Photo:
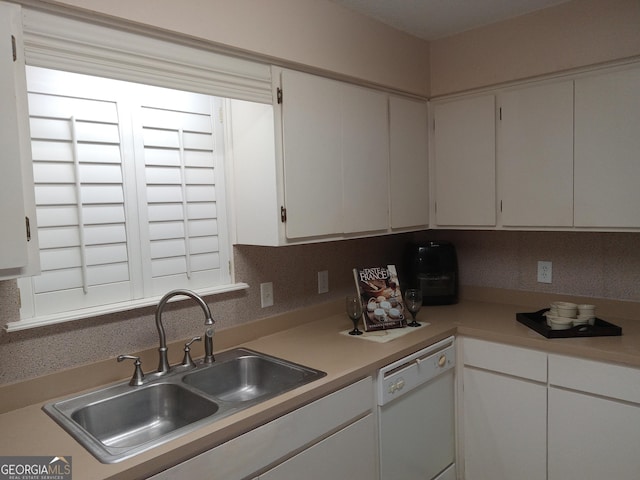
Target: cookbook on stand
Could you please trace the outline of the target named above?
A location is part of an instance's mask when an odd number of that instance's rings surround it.
[[[386,266],[363,268],[354,268],[353,272],[357,291],[362,303],[363,312],[362,317],[365,331],[372,331],[406,327],[406,309],[404,305],[395,264]]]

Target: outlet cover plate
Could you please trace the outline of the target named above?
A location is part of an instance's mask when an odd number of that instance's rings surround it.
[[[537,276],[537,281],[540,283],[548,283],[548,284],[552,283],[552,261],[538,261]]]

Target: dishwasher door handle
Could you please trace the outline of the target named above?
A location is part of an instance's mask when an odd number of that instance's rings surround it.
[[[443,354],[439,357],[438,362],[438,366],[441,368],[445,366],[447,362],[447,358],[446,354]]]

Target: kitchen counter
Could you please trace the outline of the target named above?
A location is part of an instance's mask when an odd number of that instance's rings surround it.
[[[598,306],[597,316],[622,327],[623,336],[561,339],[548,339],[516,321],[515,313],[535,311],[560,298],[572,301],[574,297],[481,289],[465,289],[463,300],[458,305],[423,307],[418,316],[418,320],[431,323],[386,343],[379,343],[339,333],[350,327],[350,321],[342,311],[342,301],[286,314],[218,333],[214,347],[218,352],[239,345],[325,371],[326,377],[225,418],[135,457],[116,464],[101,464],[41,410],[42,405],[54,399],[50,395],[63,396],[96,386],[81,383],[91,366],[0,388],[0,401],[5,403],[0,420],[0,451],[2,455],[72,456],[74,478],[110,479],[127,478],[143,478],[198,454],[355,381],[372,374],[381,367],[419,349],[451,335],[463,335],[551,352],[640,367],[640,303],[590,300]],[[114,368],[116,362],[111,361],[95,367],[94,372]],[[8,410],[7,403],[27,406]],[[48,388],[55,383],[66,385],[63,389]],[[156,354],[153,348],[147,355]],[[589,299],[576,299],[584,303]]]

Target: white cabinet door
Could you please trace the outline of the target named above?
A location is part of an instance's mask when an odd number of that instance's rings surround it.
[[[549,355],[549,422],[548,431],[549,459],[549,480],[584,480],[608,478],[619,480],[637,479],[640,471],[640,458],[638,454],[640,443],[640,369],[614,364],[557,355]]]
[[[463,416],[464,467],[466,480],[508,480],[521,479],[534,480],[546,478],[546,424],[547,390],[546,385],[486,371],[465,367],[463,377]],[[504,358],[505,363],[509,363],[509,358]]]
[[[0,2],[0,146],[0,162],[1,166],[0,185],[0,223],[2,227],[0,237],[0,279],[12,278],[37,273],[39,269],[38,250],[36,238],[36,222],[29,134],[25,70],[22,45],[21,10],[19,6]],[[29,217],[31,239],[29,239],[26,224],[26,217]]]
[[[343,233],[342,207],[343,203],[342,155],[341,148],[341,83],[319,77],[291,71],[282,71],[281,81],[284,94],[283,107],[283,145],[285,202],[287,211],[286,234],[288,238],[310,237]]]
[[[227,104],[228,123],[231,127],[231,147],[227,152],[229,160],[229,168],[232,173],[233,216],[236,233],[236,242],[240,244],[254,244],[268,246],[275,246],[279,244],[282,227],[280,211],[281,201],[278,188],[280,184],[276,160],[274,109],[272,105],[262,104],[239,100],[229,100]]]
[[[588,227],[640,227],[640,113],[640,67],[575,79],[575,226]]]
[[[498,136],[497,171],[501,205],[501,225],[528,227],[534,226],[549,227],[572,226],[573,222],[573,81],[566,81],[510,91],[499,95],[500,118]]]
[[[282,115],[283,122],[284,198],[286,209],[286,236],[290,239],[381,231],[387,231],[389,224],[389,137],[387,95],[380,92],[298,72],[282,71],[283,100]]]
[[[547,369],[548,365],[547,354],[539,351],[471,338],[462,338],[461,343],[462,358],[464,365],[462,395],[462,430],[465,476],[466,480],[503,480],[521,479],[534,480],[546,478],[546,455]]]
[[[259,480],[325,480],[330,479],[371,480],[377,478],[376,461],[375,424],[373,416],[370,414],[314,445],[260,476]]]
[[[389,129],[387,95],[369,89],[343,84],[341,88],[341,117],[342,133],[340,141],[342,150],[342,177],[339,171],[332,172],[336,175],[336,183],[342,179],[344,223],[342,231],[346,233],[385,231],[389,224]]]
[[[427,120],[428,122],[427,103],[420,101],[392,96],[389,99],[390,157],[389,161],[390,183],[390,224],[392,229],[397,229],[427,226],[429,221],[428,154],[427,141],[428,135]]]
[[[549,391],[549,480],[600,480],[604,479],[627,480],[638,480],[640,473],[640,406],[551,387]]]
[[[493,94],[434,105],[434,178],[435,224],[439,226],[480,226],[487,227],[496,225],[495,178],[495,102]]]

